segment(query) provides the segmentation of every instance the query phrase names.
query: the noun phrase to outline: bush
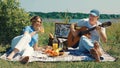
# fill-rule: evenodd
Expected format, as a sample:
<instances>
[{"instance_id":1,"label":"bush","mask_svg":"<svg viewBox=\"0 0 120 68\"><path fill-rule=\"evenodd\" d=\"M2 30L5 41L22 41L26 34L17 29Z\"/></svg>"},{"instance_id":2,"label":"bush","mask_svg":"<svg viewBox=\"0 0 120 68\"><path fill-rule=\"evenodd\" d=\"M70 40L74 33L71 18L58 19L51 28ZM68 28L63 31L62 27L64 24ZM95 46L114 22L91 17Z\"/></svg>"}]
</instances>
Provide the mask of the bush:
<instances>
[{"instance_id":1,"label":"bush","mask_svg":"<svg viewBox=\"0 0 120 68\"><path fill-rule=\"evenodd\" d=\"M0 9L0 44L7 44L11 42L11 39L17 35L19 35L21 33L21 29L25 26L29 24L30 24L29 19L30 18L29 13L25 12L24 10L19 7L19 3L18 0L0 0L0 6L1 4Z\"/></svg>"}]
</instances>

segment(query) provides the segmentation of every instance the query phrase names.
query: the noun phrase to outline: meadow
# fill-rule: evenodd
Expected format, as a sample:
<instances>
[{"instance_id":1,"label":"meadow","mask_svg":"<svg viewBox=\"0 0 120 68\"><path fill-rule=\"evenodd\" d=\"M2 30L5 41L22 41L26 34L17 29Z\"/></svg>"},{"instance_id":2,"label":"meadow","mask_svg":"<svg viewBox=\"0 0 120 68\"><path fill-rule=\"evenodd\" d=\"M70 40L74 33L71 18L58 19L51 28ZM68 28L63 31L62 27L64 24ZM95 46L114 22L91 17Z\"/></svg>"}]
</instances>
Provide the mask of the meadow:
<instances>
[{"instance_id":1,"label":"meadow","mask_svg":"<svg viewBox=\"0 0 120 68\"><path fill-rule=\"evenodd\" d=\"M99 62L101 63L93 62L82 62L84 61L78 62L32 62L26 65L24 65L16 61L13 62L0 59L0 68L119 68L120 66L120 51L119 53L120 49L120 23L112 23L112 25L111 26L106 28L106 30L108 38L108 42L103 44L103 46L104 50L112 56L116 58L117 58L117 60L113 62ZM49 32L50 33L54 33L54 23L44 23L45 32L44 34L40 34L39 45L39 46L43 46L47 45L48 41ZM5 45L1 44L0 47L0 51L1 53L5 52L7 48L9 48L10 45L8 44L9 45Z\"/></svg>"}]
</instances>

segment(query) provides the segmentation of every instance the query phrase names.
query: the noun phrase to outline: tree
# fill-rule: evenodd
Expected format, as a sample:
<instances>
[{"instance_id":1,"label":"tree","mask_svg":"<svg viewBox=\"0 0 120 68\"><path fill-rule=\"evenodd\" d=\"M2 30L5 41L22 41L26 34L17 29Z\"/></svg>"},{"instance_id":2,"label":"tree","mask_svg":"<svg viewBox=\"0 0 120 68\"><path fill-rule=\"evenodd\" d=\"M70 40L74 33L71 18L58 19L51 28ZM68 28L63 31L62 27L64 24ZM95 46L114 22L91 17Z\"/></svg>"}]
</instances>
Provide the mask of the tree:
<instances>
[{"instance_id":1,"label":"tree","mask_svg":"<svg viewBox=\"0 0 120 68\"><path fill-rule=\"evenodd\" d=\"M9 44L11 42L12 38L20 34L21 33L21 29L25 26L29 24L30 24L29 19L30 18L29 13L25 12L24 9L20 8L19 3L19 1L17 0L0 0L0 44Z\"/></svg>"}]
</instances>

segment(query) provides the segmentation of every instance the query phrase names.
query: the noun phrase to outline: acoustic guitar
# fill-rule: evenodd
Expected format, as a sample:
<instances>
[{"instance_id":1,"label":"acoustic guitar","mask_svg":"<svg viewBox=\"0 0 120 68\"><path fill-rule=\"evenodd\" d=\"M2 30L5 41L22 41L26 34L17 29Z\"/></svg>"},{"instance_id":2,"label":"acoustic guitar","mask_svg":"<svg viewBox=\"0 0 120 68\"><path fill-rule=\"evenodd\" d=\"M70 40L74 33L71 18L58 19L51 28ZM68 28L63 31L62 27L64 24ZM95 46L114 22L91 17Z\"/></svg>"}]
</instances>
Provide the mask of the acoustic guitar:
<instances>
[{"instance_id":1,"label":"acoustic guitar","mask_svg":"<svg viewBox=\"0 0 120 68\"><path fill-rule=\"evenodd\" d=\"M79 35L75 37L73 36L71 30L68 35L67 46L69 47L73 47L74 48L78 47L78 44L81 36L88 33L89 32L95 29L97 27L89 28L88 30L88 28L84 26L85 27L78 28L80 29L75 28L76 31L77 29L78 34ZM112 24L109 20L108 22L105 22L100 25L97 26L103 27L107 27L111 25ZM86 31L86 29L87 29L87 30Z\"/></svg>"}]
</instances>

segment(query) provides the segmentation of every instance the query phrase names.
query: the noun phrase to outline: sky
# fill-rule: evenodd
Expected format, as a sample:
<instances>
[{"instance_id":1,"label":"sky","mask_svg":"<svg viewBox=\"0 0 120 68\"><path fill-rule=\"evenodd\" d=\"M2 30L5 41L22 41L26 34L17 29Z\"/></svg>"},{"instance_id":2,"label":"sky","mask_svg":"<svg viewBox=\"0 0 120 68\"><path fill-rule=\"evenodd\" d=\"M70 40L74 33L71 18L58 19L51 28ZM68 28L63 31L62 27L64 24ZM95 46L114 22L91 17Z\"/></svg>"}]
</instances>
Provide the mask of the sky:
<instances>
[{"instance_id":1,"label":"sky","mask_svg":"<svg viewBox=\"0 0 120 68\"><path fill-rule=\"evenodd\" d=\"M40 12L46 12L44 13L51 12L68 12L77 13L75 12L84 13L89 13L90 10L95 9L99 10L101 14L120 14L120 0L19 0L20 2L20 7L25 9L25 11L29 11Z\"/></svg>"}]
</instances>

